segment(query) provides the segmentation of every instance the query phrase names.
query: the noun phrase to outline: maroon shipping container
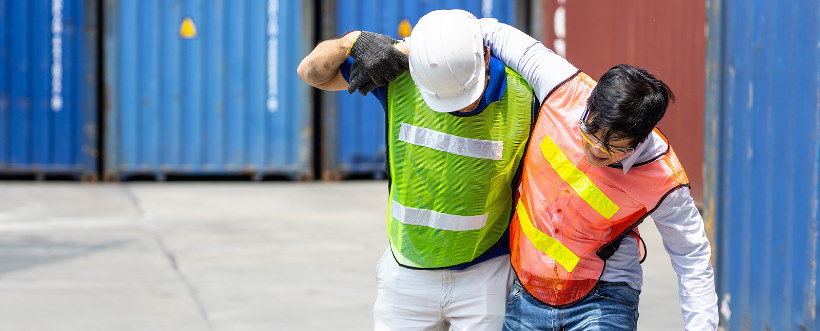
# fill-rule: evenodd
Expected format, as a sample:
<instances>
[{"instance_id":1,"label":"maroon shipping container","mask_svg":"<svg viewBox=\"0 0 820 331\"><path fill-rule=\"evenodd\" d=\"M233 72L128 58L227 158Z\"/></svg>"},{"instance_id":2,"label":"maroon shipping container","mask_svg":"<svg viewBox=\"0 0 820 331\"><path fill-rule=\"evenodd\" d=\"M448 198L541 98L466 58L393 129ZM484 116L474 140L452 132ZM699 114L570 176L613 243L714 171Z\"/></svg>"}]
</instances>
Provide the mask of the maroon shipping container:
<instances>
[{"instance_id":1,"label":"maroon shipping container","mask_svg":"<svg viewBox=\"0 0 820 331\"><path fill-rule=\"evenodd\" d=\"M676 102L668 111L659 128L666 134L685 168L690 179L692 194L696 201L702 202L703 194L704 138L705 45L706 3L701 1L612 0L608 1L581 0L541 0L541 34L543 43L565 57L577 67L597 79L611 67L623 63L644 68L669 85L676 97Z\"/></svg>"}]
</instances>

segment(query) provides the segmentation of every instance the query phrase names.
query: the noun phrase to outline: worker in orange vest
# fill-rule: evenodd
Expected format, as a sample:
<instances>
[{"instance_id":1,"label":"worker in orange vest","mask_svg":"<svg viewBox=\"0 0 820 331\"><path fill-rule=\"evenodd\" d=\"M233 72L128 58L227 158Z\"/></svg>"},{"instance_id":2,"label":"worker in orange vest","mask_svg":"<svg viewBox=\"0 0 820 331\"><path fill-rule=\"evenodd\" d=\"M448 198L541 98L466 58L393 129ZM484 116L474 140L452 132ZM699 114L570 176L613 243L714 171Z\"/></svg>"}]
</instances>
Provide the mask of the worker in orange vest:
<instances>
[{"instance_id":1,"label":"worker in orange vest","mask_svg":"<svg viewBox=\"0 0 820 331\"><path fill-rule=\"evenodd\" d=\"M689 181L681 164L665 136L656 127L674 97L668 86L645 70L627 65L618 65L608 71L596 82L539 42L514 28L491 19L481 19L485 39L493 54L521 74L531 85L542 106L526 151L515 214L510 226L511 261L517 276L508 303L504 330L633 330L637 328L638 300L642 282L643 249L637 226L650 216L659 230L679 280L680 305L686 330L716 330L718 321L717 304L710 248L701 217L689 192Z\"/></svg>"}]
</instances>

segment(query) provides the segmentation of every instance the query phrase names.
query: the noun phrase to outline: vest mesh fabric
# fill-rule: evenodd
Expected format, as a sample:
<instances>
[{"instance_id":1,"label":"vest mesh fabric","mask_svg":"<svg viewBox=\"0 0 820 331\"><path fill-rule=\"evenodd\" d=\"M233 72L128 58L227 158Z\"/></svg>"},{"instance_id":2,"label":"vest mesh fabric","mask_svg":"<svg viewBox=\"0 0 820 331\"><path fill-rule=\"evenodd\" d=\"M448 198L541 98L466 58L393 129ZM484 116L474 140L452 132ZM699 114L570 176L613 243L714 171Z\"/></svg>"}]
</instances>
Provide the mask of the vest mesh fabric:
<instances>
[{"instance_id":1,"label":"vest mesh fabric","mask_svg":"<svg viewBox=\"0 0 820 331\"><path fill-rule=\"evenodd\" d=\"M400 265L416 268L445 268L471 262L495 244L508 228L513 206L512 181L518 171L532 124L532 91L522 78L511 69L506 68L507 87L501 100L492 103L478 115L463 117L436 112L427 107L408 73L391 82L388 88L388 156L391 186L387 226L393 255ZM427 222L434 226L418 225Z\"/></svg>"}]
</instances>

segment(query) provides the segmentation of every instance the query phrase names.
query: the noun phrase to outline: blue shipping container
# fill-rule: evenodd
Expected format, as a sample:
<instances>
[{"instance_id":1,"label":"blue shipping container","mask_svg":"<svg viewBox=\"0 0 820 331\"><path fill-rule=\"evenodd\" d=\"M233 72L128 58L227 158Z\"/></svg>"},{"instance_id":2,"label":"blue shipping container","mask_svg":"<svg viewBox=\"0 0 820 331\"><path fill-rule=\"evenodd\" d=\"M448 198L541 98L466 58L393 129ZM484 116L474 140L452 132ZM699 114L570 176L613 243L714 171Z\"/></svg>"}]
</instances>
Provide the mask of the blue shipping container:
<instances>
[{"instance_id":1,"label":"blue shipping container","mask_svg":"<svg viewBox=\"0 0 820 331\"><path fill-rule=\"evenodd\" d=\"M311 139L309 91L294 72L300 60L308 51L306 43L311 32L309 1L268 0L264 1L186 0L105 0L105 84L106 92L105 177L110 180L140 174L152 175L161 181L167 175L252 175L256 180L268 175L285 175L295 179L311 177Z\"/></svg>"},{"instance_id":2,"label":"blue shipping container","mask_svg":"<svg viewBox=\"0 0 820 331\"><path fill-rule=\"evenodd\" d=\"M0 174L35 174L40 177L50 174L66 174L93 181L97 179L97 115L98 111L97 92L97 46L98 32L96 16L98 8L96 0L38 0L34 1L0 0Z\"/></svg>"},{"instance_id":3,"label":"blue shipping container","mask_svg":"<svg viewBox=\"0 0 820 331\"><path fill-rule=\"evenodd\" d=\"M358 94L350 95L345 92L334 92L329 103L325 103L325 112L322 116L324 138L323 142L324 148L323 177L331 179L353 175L366 175L383 178L385 167L385 114L377 99L369 95L364 97ZM336 8L336 31L327 33L328 37L340 35L346 31L362 30L380 33L399 39L399 27L403 19L413 25L426 13L439 9L463 9L469 11L478 17L493 17L512 25L516 24L515 7L516 1L436 0L414 1L338 0L335 4Z\"/></svg>"},{"instance_id":4,"label":"blue shipping container","mask_svg":"<svg viewBox=\"0 0 820 331\"><path fill-rule=\"evenodd\" d=\"M706 217L715 230L715 249L720 315L726 330L820 330L817 315L818 285L818 209L820 166L820 109L818 97L820 71L817 66L820 55L818 29L819 2L813 0L785 1L709 0L708 5L709 38L707 51L706 154Z\"/></svg>"}]
</instances>

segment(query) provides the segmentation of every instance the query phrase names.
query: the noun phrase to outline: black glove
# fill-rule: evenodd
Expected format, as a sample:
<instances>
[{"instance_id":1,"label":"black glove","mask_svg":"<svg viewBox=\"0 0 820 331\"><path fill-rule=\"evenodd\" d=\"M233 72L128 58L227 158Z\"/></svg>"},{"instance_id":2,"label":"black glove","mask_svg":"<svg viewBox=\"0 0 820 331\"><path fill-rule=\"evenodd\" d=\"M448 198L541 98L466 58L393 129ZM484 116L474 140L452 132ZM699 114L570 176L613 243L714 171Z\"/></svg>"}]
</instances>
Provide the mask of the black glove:
<instances>
[{"instance_id":1,"label":"black glove","mask_svg":"<svg viewBox=\"0 0 820 331\"><path fill-rule=\"evenodd\" d=\"M363 96L377 88L378 86L361 68L358 61L355 61L352 65L350 72L350 79L348 92L352 94L357 88L360 94Z\"/></svg>"},{"instance_id":2,"label":"black glove","mask_svg":"<svg viewBox=\"0 0 820 331\"><path fill-rule=\"evenodd\" d=\"M359 64L358 68L364 75L369 76L370 80L378 86L382 86L386 85L401 74L409 67L407 55L396 49L393 46L397 41L387 36L366 31L362 31L360 35L351 48L350 53L351 57ZM350 82L348 92L351 93L368 83L366 79L361 78L354 83L352 78ZM365 94L370 91L362 93Z\"/></svg>"}]
</instances>

